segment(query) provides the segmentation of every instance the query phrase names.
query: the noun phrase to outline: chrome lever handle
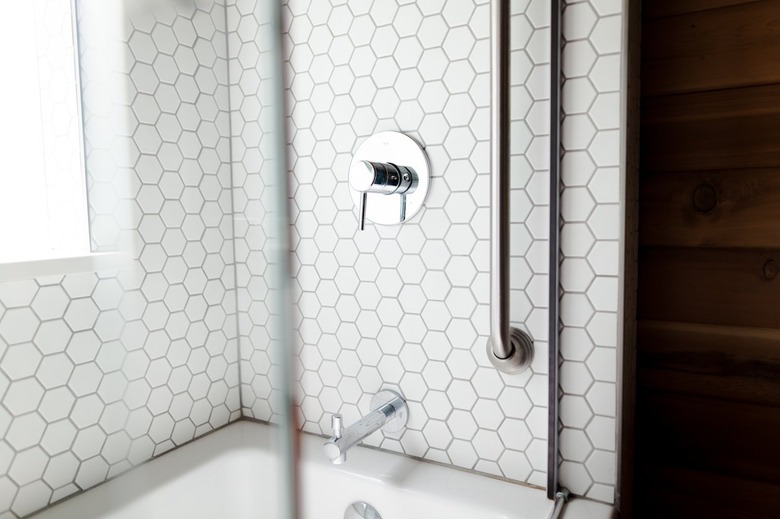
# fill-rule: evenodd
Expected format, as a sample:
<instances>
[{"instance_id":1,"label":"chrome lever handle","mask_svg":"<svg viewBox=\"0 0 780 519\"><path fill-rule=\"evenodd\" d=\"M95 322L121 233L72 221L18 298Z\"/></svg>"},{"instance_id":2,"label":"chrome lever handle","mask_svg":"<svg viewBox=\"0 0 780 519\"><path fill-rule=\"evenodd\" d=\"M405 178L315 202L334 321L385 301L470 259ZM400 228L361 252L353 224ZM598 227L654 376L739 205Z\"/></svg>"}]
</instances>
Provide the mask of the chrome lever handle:
<instances>
[{"instance_id":1,"label":"chrome lever handle","mask_svg":"<svg viewBox=\"0 0 780 519\"><path fill-rule=\"evenodd\" d=\"M358 222L359 230L364 230L365 225L368 197L368 193L385 194L383 195L397 194L401 195L400 210L400 217L401 221L405 220L406 212L406 195L413 193L419 184L417 173L412 168L389 163L364 161L354 162L350 170L349 183L351 188L360 194L358 205Z\"/></svg>"},{"instance_id":2,"label":"chrome lever handle","mask_svg":"<svg viewBox=\"0 0 780 519\"><path fill-rule=\"evenodd\" d=\"M340 414L334 414L331 418L331 425L333 433L333 438L341 438L343 431L343 416Z\"/></svg>"},{"instance_id":3,"label":"chrome lever handle","mask_svg":"<svg viewBox=\"0 0 780 519\"><path fill-rule=\"evenodd\" d=\"M403 223L416 215L423 207L431 185L431 168L424 150L415 140L401 133L389 131L375 134L365 139L355 151L347 173L349 193L354 204L358 211L357 217L360 230L364 229L367 221L380 225L395 225ZM392 194L401 196L380 196Z\"/></svg>"},{"instance_id":4,"label":"chrome lever handle","mask_svg":"<svg viewBox=\"0 0 780 519\"><path fill-rule=\"evenodd\" d=\"M341 439L344 434L343 417L341 414L334 414L331 418L331 424L333 436L332 438L337 441ZM341 464L346 462L346 451L336 454L331 460L334 464Z\"/></svg>"},{"instance_id":5,"label":"chrome lever handle","mask_svg":"<svg viewBox=\"0 0 780 519\"><path fill-rule=\"evenodd\" d=\"M362 192L360 195L358 209L358 230L363 231L365 227L366 213L367 196L368 192Z\"/></svg>"}]
</instances>

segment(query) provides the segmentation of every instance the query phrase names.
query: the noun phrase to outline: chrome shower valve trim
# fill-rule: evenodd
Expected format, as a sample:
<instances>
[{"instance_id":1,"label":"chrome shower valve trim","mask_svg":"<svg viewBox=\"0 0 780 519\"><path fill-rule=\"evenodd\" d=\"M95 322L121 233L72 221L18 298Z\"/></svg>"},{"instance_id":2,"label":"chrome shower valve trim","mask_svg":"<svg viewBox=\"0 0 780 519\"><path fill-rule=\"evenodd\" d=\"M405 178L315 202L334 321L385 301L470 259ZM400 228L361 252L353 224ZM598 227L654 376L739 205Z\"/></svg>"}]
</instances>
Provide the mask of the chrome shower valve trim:
<instances>
[{"instance_id":1,"label":"chrome shower valve trim","mask_svg":"<svg viewBox=\"0 0 780 519\"><path fill-rule=\"evenodd\" d=\"M399 209L399 220L403 222L406 218L406 197L416 191L419 181L417 173L410 167L397 165L390 163L374 162L363 160L354 162L350 170L349 182L352 189L361 193L358 206L359 230L364 230L366 214L367 197L369 193L376 193L385 195L400 194Z\"/></svg>"},{"instance_id":2,"label":"chrome shower valve trim","mask_svg":"<svg viewBox=\"0 0 780 519\"><path fill-rule=\"evenodd\" d=\"M348 182L351 194L358 211L358 228L364 230L366 221L381 225L394 225L402 223L413 217L423 207L430 185L430 167L426 154L418 143L408 136L398 132L389 131L379 133L367 138L357 149L350 166Z\"/></svg>"}]
</instances>

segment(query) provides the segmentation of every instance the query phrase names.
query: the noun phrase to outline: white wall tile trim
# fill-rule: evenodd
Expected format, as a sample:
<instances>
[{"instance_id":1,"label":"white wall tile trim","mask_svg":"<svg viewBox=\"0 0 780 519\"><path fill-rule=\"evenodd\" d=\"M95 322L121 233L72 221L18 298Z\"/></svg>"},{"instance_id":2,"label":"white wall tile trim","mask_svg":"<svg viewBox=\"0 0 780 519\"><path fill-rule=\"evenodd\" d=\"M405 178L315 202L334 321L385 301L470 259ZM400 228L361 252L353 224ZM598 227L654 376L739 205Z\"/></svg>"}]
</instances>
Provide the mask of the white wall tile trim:
<instances>
[{"instance_id":1,"label":"white wall tile trim","mask_svg":"<svg viewBox=\"0 0 780 519\"><path fill-rule=\"evenodd\" d=\"M562 324L560 382L560 482L576 494L609 503L614 503L617 471L618 397L618 351L622 346L622 269L625 171L624 166L625 127L624 116L625 6L623 0L566 1L563 19L563 77L562 176L563 180L562 205L561 282L563 294L561 302Z\"/></svg>"}]
</instances>

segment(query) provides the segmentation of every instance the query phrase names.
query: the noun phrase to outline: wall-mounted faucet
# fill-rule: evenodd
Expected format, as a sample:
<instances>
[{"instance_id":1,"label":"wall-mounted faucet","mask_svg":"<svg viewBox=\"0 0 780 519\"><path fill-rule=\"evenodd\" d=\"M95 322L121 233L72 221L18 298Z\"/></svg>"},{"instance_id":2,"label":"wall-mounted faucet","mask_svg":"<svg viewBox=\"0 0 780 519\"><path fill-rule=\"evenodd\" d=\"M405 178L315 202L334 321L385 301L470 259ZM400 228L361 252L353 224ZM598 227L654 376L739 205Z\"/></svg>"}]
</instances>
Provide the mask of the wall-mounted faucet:
<instances>
[{"instance_id":1,"label":"wall-mounted faucet","mask_svg":"<svg viewBox=\"0 0 780 519\"><path fill-rule=\"evenodd\" d=\"M351 164L349 174L349 184L354 202L358 210L358 225L360 230L364 229L366 220L383 225L393 225L402 223L412 217L421 209L427 195L430 183L430 167L424 151L413 139L399 132L382 132L367 138L356 151Z\"/></svg>"},{"instance_id":2,"label":"wall-mounted faucet","mask_svg":"<svg viewBox=\"0 0 780 519\"><path fill-rule=\"evenodd\" d=\"M333 436L324 445L324 451L329 460L335 464L345 463L347 451L373 433L380 429L390 432L397 432L403 429L408 421L408 409L405 399L397 392L390 390L382 390L373 397L371 403L372 411L357 422L345 429L343 427L342 417L339 413L332 416Z\"/></svg>"}]
</instances>

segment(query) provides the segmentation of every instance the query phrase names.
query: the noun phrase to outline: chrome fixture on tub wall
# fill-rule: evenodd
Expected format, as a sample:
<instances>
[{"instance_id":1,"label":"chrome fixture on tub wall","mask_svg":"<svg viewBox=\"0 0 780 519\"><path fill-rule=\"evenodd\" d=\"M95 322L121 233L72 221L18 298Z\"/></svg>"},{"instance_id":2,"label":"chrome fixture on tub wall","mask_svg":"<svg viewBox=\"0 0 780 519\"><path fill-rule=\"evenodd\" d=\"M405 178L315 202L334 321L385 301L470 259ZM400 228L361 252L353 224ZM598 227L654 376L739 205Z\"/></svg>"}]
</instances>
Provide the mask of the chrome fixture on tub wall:
<instances>
[{"instance_id":1,"label":"chrome fixture on tub wall","mask_svg":"<svg viewBox=\"0 0 780 519\"><path fill-rule=\"evenodd\" d=\"M399 221L404 221L406 217L407 196L415 192L419 182L417 173L411 168L390 163L363 161L353 163L350 173L350 186L360 193L358 209L359 229L363 231L365 226L367 197L369 193L374 193L386 195L396 194L400 195L399 214Z\"/></svg>"},{"instance_id":2,"label":"chrome fixture on tub wall","mask_svg":"<svg viewBox=\"0 0 780 519\"><path fill-rule=\"evenodd\" d=\"M355 153L349 172L349 183L353 200L358 210L358 224L360 230L364 230L366 220L383 225L393 225L402 223L411 218L420 210L425 201L430 186L430 167L424 151L413 139L401 133L389 131L376 134L366 139Z\"/></svg>"},{"instance_id":3,"label":"chrome fixture on tub wall","mask_svg":"<svg viewBox=\"0 0 780 519\"><path fill-rule=\"evenodd\" d=\"M341 414L333 414L332 419L333 436L324 445L325 454L333 464L341 464L346 462L346 454L348 450L362 441L368 436L381 429L388 432L398 432L404 429L408 421L409 415L406 400L397 392L390 390L381 390L371 400L371 412L352 425L344 429Z\"/></svg>"}]
</instances>

